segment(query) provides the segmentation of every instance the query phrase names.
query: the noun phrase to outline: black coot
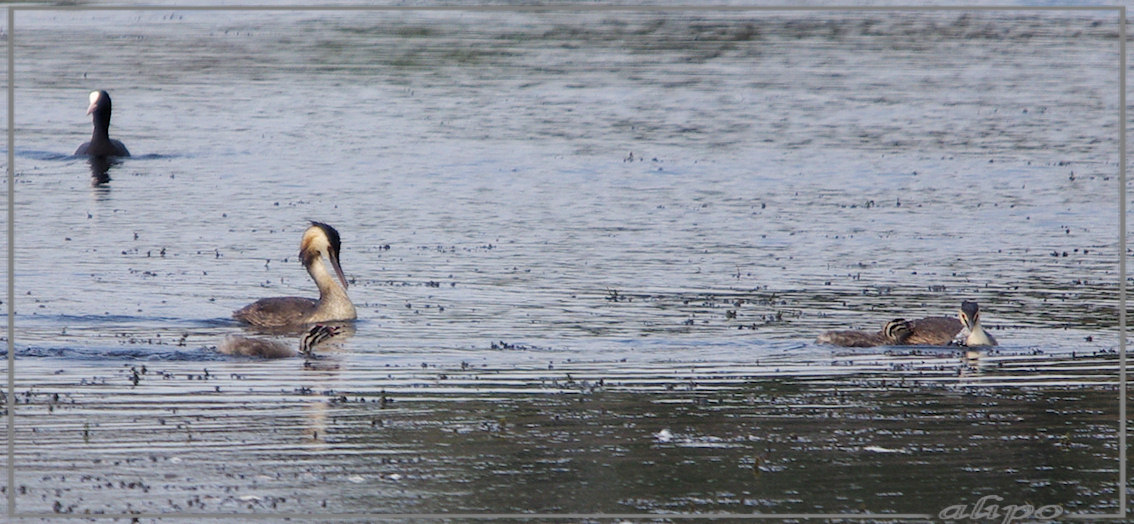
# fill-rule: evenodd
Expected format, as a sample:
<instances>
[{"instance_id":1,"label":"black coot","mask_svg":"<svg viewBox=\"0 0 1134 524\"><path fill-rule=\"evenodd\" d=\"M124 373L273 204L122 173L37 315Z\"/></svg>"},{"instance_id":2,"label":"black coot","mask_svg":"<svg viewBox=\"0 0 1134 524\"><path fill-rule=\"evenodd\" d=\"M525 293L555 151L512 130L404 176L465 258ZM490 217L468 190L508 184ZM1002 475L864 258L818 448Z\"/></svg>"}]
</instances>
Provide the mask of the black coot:
<instances>
[{"instance_id":1,"label":"black coot","mask_svg":"<svg viewBox=\"0 0 1134 524\"><path fill-rule=\"evenodd\" d=\"M130 156L129 152L122 142L109 138L109 128L112 110L110 97L106 90L92 92L89 98L91 103L86 114L93 115L93 130L91 140L82 144L76 151L74 155L85 155L102 157L115 156Z\"/></svg>"}]
</instances>

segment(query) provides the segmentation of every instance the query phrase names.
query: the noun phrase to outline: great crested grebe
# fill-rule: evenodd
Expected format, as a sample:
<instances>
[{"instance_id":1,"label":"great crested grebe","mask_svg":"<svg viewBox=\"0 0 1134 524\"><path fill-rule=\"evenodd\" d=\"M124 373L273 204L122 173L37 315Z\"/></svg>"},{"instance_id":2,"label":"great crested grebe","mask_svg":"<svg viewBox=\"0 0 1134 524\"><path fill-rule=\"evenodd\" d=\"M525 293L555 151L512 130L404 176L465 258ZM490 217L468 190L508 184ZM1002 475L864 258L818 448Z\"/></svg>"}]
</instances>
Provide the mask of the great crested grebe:
<instances>
[{"instance_id":1,"label":"great crested grebe","mask_svg":"<svg viewBox=\"0 0 1134 524\"><path fill-rule=\"evenodd\" d=\"M264 298L233 312L234 319L256 326L274 328L290 328L318 322L353 320L357 318L356 310L346 293L347 282L339 263L339 256L341 244L339 233L329 225L313 221L305 231L301 240L299 258L318 287L320 295L318 300L301 297L280 297ZM329 272L323 260L325 255L339 280Z\"/></svg>"},{"instance_id":2,"label":"great crested grebe","mask_svg":"<svg viewBox=\"0 0 1134 524\"><path fill-rule=\"evenodd\" d=\"M956 318L937 316L939 317L929 317L908 321L908 335L900 342L904 345L947 345L953 342L958 333L962 330L963 324Z\"/></svg>"},{"instance_id":3,"label":"great crested grebe","mask_svg":"<svg viewBox=\"0 0 1134 524\"><path fill-rule=\"evenodd\" d=\"M963 301L959 316L960 320L965 326L969 332L964 341L964 345L969 346L996 346L997 342L993 336L985 332L980 323L980 314L978 302Z\"/></svg>"},{"instance_id":4,"label":"great crested grebe","mask_svg":"<svg viewBox=\"0 0 1134 524\"><path fill-rule=\"evenodd\" d=\"M902 345L909 334L909 322L899 318L888 322L884 325L881 331L875 332L869 332L857 330L851 330L829 331L822 334L817 338L816 343L828 344L845 347L871 347L885 345Z\"/></svg>"},{"instance_id":5,"label":"great crested grebe","mask_svg":"<svg viewBox=\"0 0 1134 524\"><path fill-rule=\"evenodd\" d=\"M276 340L249 337L231 334L226 336L218 348L218 352L225 354L243 356L267 358L289 358L297 355L296 349L292 345ZM299 352L307 357L311 357L313 348L327 339L338 334L340 327L317 324L305 333L300 339Z\"/></svg>"},{"instance_id":6,"label":"great crested grebe","mask_svg":"<svg viewBox=\"0 0 1134 524\"><path fill-rule=\"evenodd\" d=\"M110 96L105 90L91 92L89 96L90 105L86 114L93 115L93 130L91 140L80 145L74 154L101 157L109 157L113 156L126 157L130 156L129 152L121 141L109 138L109 130L112 108Z\"/></svg>"},{"instance_id":7,"label":"great crested grebe","mask_svg":"<svg viewBox=\"0 0 1134 524\"><path fill-rule=\"evenodd\" d=\"M905 345L944 345L957 344L967 346L987 346L996 345L995 339L988 335L979 324L979 305L975 302L963 301L957 318L945 317L929 317L908 321L908 333L899 343ZM967 327L968 333L963 339L957 340L958 335Z\"/></svg>"}]
</instances>

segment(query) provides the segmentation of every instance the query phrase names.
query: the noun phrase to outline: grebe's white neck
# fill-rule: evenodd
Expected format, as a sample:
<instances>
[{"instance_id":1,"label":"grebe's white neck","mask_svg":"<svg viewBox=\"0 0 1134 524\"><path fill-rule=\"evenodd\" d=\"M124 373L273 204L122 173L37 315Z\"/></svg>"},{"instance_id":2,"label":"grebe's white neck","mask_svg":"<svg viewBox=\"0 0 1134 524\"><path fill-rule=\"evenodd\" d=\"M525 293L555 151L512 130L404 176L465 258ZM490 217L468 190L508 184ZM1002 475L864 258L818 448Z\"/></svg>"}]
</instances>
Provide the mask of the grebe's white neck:
<instances>
[{"instance_id":1,"label":"grebe's white neck","mask_svg":"<svg viewBox=\"0 0 1134 524\"><path fill-rule=\"evenodd\" d=\"M356 310L346 291L335 278L324 263L324 258L321 254L308 264L307 270L316 283L320 293L320 297L315 311L306 322L317 322L334 320L353 319L357 318Z\"/></svg>"},{"instance_id":2,"label":"grebe's white neck","mask_svg":"<svg viewBox=\"0 0 1134 524\"><path fill-rule=\"evenodd\" d=\"M970 327L970 331L965 340L965 346L993 346L997 344L994 338L984 330L980 324L979 319L974 321Z\"/></svg>"}]
</instances>

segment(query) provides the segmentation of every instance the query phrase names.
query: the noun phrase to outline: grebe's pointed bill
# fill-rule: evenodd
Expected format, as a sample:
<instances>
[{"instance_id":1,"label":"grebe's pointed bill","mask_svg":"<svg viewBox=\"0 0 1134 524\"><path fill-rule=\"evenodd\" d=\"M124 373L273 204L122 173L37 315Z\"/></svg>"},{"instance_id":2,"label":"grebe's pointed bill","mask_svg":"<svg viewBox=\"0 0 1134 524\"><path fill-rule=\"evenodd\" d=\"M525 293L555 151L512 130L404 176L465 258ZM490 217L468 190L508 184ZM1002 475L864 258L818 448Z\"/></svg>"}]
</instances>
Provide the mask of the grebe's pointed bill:
<instances>
[{"instance_id":1,"label":"grebe's pointed bill","mask_svg":"<svg viewBox=\"0 0 1134 524\"><path fill-rule=\"evenodd\" d=\"M338 258L337 253L330 253L329 256L331 263L336 274L343 286L344 290L348 288L348 283L346 279L343 271L340 266Z\"/></svg>"}]
</instances>

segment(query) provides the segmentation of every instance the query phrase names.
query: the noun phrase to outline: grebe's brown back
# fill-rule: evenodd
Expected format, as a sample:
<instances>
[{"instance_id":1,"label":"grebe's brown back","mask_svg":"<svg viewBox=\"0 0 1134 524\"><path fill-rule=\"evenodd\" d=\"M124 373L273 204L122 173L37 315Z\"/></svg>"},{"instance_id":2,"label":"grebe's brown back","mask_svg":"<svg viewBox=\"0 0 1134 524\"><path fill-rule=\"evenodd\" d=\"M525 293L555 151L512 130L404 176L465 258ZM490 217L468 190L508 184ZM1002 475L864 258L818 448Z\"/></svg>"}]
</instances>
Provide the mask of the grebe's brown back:
<instances>
[{"instance_id":1,"label":"grebe's brown back","mask_svg":"<svg viewBox=\"0 0 1134 524\"><path fill-rule=\"evenodd\" d=\"M947 345L952 343L963 327L961 322L957 318L939 317L927 317L909 321L909 334L901 343L907 345Z\"/></svg>"}]
</instances>

